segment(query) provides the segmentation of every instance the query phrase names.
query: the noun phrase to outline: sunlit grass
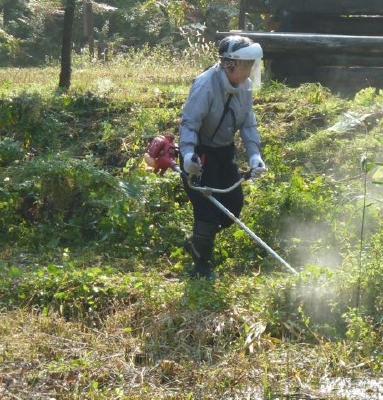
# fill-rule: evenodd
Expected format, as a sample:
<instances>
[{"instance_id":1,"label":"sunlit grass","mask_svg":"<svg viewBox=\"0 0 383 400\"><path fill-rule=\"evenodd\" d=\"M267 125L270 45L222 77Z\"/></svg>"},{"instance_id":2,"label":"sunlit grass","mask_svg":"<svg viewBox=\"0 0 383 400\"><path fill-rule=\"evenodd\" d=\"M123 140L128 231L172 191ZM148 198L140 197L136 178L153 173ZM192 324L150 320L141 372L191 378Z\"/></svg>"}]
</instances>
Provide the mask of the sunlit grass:
<instances>
[{"instance_id":1,"label":"sunlit grass","mask_svg":"<svg viewBox=\"0 0 383 400\"><path fill-rule=\"evenodd\" d=\"M0 92L3 97L15 93L19 93L25 91L48 92L55 90L58 85L59 69L52 67L46 67L42 68L0 68Z\"/></svg>"},{"instance_id":2,"label":"sunlit grass","mask_svg":"<svg viewBox=\"0 0 383 400\"><path fill-rule=\"evenodd\" d=\"M187 95L188 87L196 74L200 72L206 67L208 62L212 65L215 61L213 56L207 59L191 59L190 54L185 53L185 58L173 57L167 53L162 54L162 47L149 52L149 50L132 52L124 56L115 56L108 61L96 60L90 61L87 55L73 55L70 92L85 93L89 91L99 95L106 95L112 100L131 100L138 101L148 99L154 95L159 94L162 90L169 91L172 87L184 97ZM35 92L42 94L50 94L58 89L60 70L60 65L49 66L38 68L0 68L0 95L5 96L26 91Z\"/></svg>"},{"instance_id":3,"label":"sunlit grass","mask_svg":"<svg viewBox=\"0 0 383 400\"><path fill-rule=\"evenodd\" d=\"M106 95L113 100L134 99L139 100L151 97L162 90L169 90L169 87L173 87L185 96L187 93L186 89L179 88L190 82L194 71L191 69L187 72L170 71L167 67L160 69L154 67L152 72L140 72L140 69L135 69L125 68L124 65L102 65L97 67L89 68L73 69L72 74L70 92L86 93L88 91L92 92L98 95ZM47 95L51 94L57 90L58 86L60 70L58 67L43 67L41 68L25 68L21 69L7 68L0 68L0 95L5 96L19 93L27 91Z\"/></svg>"}]
</instances>

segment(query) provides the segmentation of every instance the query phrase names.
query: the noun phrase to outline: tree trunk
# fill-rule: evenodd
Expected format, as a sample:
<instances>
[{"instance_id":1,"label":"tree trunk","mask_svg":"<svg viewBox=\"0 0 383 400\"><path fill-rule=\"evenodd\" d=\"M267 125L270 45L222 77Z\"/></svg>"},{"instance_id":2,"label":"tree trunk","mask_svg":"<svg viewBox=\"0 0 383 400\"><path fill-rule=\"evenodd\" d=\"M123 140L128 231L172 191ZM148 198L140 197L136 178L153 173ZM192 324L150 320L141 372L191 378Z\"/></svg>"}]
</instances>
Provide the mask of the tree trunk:
<instances>
[{"instance_id":1,"label":"tree trunk","mask_svg":"<svg viewBox=\"0 0 383 400\"><path fill-rule=\"evenodd\" d=\"M59 88L69 89L71 80L71 62L72 40L73 23L74 19L75 5L75 0L67 0L66 5L64 17L63 36L62 42L61 61L61 68L59 84Z\"/></svg>"},{"instance_id":2,"label":"tree trunk","mask_svg":"<svg viewBox=\"0 0 383 400\"><path fill-rule=\"evenodd\" d=\"M5 0L3 5L2 10L1 10L3 14L3 25L6 30L7 28L9 23L11 10L12 8L12 1L8 0L9 1Z\"/></svg>"},{"instance_id":3,"label":"tree trunk","mask_svg":"<svg viewBox=\"0 0 383 400\"><path fill-rule=\"evenodd\" d=\"M245 25L246 13L247 1L245 0L240 0L239 15L238 24L238 28L242 30L246 29Z\"/></svg>"},{"instance_id":4,"label":"tree trunk","mask_svg":"<svg viewBox=\"0 0 383 400\"><path fill-rule=\"evenodd\" d=\"M83 12L84 30L84 37L87 42L88 42L89 46L89 54L91 59L93 59L94 55L94 38L93 29L94 31L93 22L93 12L92 1L90 0L84 0Z\"/></svg>"}]
</instances>

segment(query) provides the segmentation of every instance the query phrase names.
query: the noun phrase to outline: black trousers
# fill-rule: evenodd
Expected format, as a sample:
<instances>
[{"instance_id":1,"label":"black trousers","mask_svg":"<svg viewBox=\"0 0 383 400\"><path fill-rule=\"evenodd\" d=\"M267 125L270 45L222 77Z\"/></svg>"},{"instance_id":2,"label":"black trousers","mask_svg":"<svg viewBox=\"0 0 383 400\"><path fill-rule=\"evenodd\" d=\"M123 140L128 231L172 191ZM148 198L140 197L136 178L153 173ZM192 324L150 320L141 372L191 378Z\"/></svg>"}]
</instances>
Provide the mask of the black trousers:
<instances>
[{"instance_id":1,"label":"black trousers","mask_svg":"<svg viewBox=\"0 0 383 400\"><path fill-rule=\"evenodd\" d=\"M236 150L234 144L228 146L216 148L217 147L200 146L195 150L203 162L203 170L200 185L214 188L225 189L231 186L239 180L240 176L236 159ZM233 224L233 221L223 212L201 193L189 187L186 178L183 178L185 190L193 206L194 220L215 224L218 228L225 228ZM243 207L244 199L243 192L241 186L239 186L229 193L219 194L215 193L212 195L238 218Z\"/></svg>"}]
</instances>

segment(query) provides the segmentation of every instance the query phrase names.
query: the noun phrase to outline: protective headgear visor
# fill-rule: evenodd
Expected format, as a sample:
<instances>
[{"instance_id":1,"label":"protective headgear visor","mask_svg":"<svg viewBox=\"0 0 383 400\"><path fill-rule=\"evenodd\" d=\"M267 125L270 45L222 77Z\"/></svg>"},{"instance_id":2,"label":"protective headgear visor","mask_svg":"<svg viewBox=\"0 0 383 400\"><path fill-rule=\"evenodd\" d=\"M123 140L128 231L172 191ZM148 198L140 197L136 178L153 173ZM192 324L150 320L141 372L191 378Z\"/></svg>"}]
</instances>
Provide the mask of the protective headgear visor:
<instances>
[{"instance_id":1,"label":"protective headgear visor","mask_svg":"<svg viewBox=\"0 0 383 400\"><path fill-rule=\"evenodd\" d=\"M223 52L221 55L224 59L236 61L254 61L249 78L252 84L252 89L259 89L261 86L261 76L262 64L261 60L263 57L263 50L261 46L257 43L252 43L248 45L235 50L232 49L238 42L237 38L234 38L229 41L229 44L226 52Z\"/></svg>"}]
</instances>

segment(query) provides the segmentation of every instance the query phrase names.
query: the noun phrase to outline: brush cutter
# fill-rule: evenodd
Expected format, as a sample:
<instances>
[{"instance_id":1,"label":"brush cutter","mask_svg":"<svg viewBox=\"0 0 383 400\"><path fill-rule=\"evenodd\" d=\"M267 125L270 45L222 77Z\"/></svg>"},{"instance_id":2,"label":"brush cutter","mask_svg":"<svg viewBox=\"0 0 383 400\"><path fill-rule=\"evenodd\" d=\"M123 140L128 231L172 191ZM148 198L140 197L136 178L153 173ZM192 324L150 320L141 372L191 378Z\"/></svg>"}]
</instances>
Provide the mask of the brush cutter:
<instances>
[{"instance_id":1,"label":"brush cutter","mask_svg":"<svg viewBox=\"0 0 383 400\"><path fill-rule=\"evenodd\" d=\"M299 273L293 268L261 239L253 232L229 210L214 197L212 193L227 193L233 190L240 185L246 180L251 178L251 171L245 173L238 182L225 189L219 189L199 186L198 181L195 181L190 177L185 174L177 164L175 160L179 153L178 145L174 143L174 137L170 135L155 137L148 146L145 154L144 159L148 166L152 167L155 173L160 172L162 176L168 168L172 169L181 175L187 177L188 185L193 189L199 192L208 199L231 219L255 241L259 244L292 273L297 275Z\"/></svg>"}]
</instances>

